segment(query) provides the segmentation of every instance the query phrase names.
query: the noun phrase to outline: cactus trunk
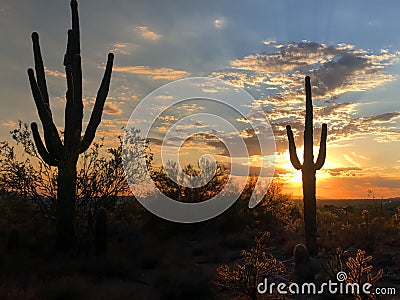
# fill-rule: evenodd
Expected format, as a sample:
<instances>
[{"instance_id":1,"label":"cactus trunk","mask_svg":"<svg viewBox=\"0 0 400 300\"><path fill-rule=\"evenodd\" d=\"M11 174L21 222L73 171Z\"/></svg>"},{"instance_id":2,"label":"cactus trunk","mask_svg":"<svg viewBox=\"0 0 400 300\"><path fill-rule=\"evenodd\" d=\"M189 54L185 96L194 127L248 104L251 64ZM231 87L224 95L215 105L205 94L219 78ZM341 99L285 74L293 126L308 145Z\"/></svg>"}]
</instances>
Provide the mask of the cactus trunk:
<instances>
[{"instance_id":1,"label":"cactus trunk","mask_svg":"<svg viewBox=\"0 0 400 300\"><path fill-rule=\"evenodd\" d=\"M316 217L316 170L318 170L324 165L326 154L327 125L323 123L322 127L319 154L316 162L314 164L313 147L313 113L310 78L307 76L305 79L306 103L306 112L304 136L304 157L303 164L300 163L296 152L296 148L292 131L290 125L286 126L289 143L289 149L290 159L295 169L302 171L303 191L304 213L305 234L306 244L311 255L316 255L318 251Z\"/></svg>"},{"instance_id":2,"label":"cactus trunk","mask_svg":"<svg viewBox=\"0 0 400 300\"><path fill-rule=\"evenodd\" d=\"M318 249L317 242L317 237L316 214L316 183L315 170L312 169L306 170L306 168L302 172L303 188L304 217L305 235L306 243L307 247L312 255L316 254Z\"/></svg>"},{"instance_id":3,"label":"cactus trunk","mask_svg":"<svg viewBox=\"0 0 400 300\"><path fill-rule=\"evenodd\" d=\"M57 248L62 250L67 249L72 245L73 245L75 233L74 227L75 213L76 177L76 162L60 161L58 168L58 175L57 182L58 188L57 193L56 214Z\"/></svg>"},{"instance_id":4,"label":"cactus trunk","mask_svg":"<svg viewBox=\"0 0 400 300\"><path fill-rule=\"evenodd\" d=\"M31 127L35 144L38 152L44 161L51 166L58 167L56 216L57 222L56 226L57 236L57 248L66 252L74 245L74 233L76 190L77 169L76 165L80 154L87 150L95 137L95 133L100 122L104 105L109 89L114 55L109 53L106 68L89 122L83 137L82 136L83 103L82 98L82 74L80 50L80 32L79 27L78 4L76 0L71 0L72 24L72 29L68 30L68 37L67 48L64 61L67 83L65 119L64 141L63 143L52 118L43 62L39 42L39 36L35 31L32 35L35 69L28 69L28 76L33 96L43 128L44 144L42 140L35 122L31 123Z\"/></svg>"}]
</instances>

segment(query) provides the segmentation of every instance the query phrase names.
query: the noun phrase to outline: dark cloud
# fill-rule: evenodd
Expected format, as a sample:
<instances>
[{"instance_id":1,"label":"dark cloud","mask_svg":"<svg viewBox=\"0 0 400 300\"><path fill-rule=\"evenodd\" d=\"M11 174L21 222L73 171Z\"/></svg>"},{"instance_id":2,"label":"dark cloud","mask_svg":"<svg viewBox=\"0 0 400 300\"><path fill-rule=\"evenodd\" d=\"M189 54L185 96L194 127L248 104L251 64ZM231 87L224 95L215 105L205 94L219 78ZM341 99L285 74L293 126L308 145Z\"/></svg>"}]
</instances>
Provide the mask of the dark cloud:
<instances>
[{"instance_id":1,"label":"dark cloud","mask_svg":"<svg viewBox=\"0 0 400 300\"><path fill-rule=\"evenodd\" d=\"M345 88L343 87L347 85L347 81L351 80L355 73L360 70L367 69L367 70L372 67L371 62L370 63L367 58L351 53L345 53L337 57L337 60L330 61L325 63L316 71L312 73L314 86L313 90L314 96L321 96L323 97L336 89Z\"/></svg>"}]
</instances>

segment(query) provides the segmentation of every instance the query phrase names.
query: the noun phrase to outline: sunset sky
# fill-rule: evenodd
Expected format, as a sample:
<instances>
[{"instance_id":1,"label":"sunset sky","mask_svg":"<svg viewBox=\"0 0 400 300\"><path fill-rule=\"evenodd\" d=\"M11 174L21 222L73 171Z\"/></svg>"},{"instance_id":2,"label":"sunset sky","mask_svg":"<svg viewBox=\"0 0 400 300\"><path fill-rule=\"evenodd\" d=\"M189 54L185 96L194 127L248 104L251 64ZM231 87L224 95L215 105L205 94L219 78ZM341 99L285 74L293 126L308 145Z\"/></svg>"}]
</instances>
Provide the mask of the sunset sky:
<instances>
[{"instance_id":1,"label":"sunset sky","mask_svg":"<svg viewBox=\"0 0 400 300\"><path fill-rule=\"evenodd\" d=\"M313 88L315 140L314 156L318 155L319 135L322 122L328 124L327 158L323 169L317 172L317 197L330 199L347 198L366 198L368 189L373 189L376 198L400 196L400 32L400 1L274 1L232 1L228 0L180 1L83 0L79 2L84 84L85 122L89 118L108 52L112 51L116 55L110 91L97 137L104 137L107 145L115 143L135 106L151 91L174 80L197 76L211 76L225 80L243 88L261 103L274 131L276 143L276 176L284 185L285 191L297 196L301 194L301 173L290 165L285 125L290 124L293 129L301 162L305 107L304 76L310 75ZM0 140L9 139L9 131L16 128L18 120L26 122L39 121L29 87L26 69L34 65L30 35L33 30L39 32L42 52L46 68L52 111L57 126L63 127L66 85L62 63L65 50L67 30L70 26L69 1L39 0L35 1L1 0L0 5L0 39L1 47L0 98L3 104L0 113ZM201 138L184 144L188 151L223 153L222 149ZM164 131L173 120L165 116L157 130ZM179 109L187 111L196 107L188 105ZM158 145L151 145L153 151L157 151ZM251 140L251 132L244 138Z\"/></svg>"}]
</instances>

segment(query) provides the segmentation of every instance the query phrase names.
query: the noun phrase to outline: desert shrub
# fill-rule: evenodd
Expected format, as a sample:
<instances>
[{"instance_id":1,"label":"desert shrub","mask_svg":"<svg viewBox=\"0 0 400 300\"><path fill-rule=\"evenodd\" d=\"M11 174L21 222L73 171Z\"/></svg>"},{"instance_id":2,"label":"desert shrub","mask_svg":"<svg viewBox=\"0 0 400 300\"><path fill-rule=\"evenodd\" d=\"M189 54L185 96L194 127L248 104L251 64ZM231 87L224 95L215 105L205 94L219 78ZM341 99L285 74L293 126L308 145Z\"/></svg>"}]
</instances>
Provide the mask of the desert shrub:
<instances>
[{"instance_id":1,"label":"desert shrub","mask_svg":"<svg viewBox=\"0 0 400 300\"><path fill-rule=\"evenodd\" d=\"M265 278L267 278L268 282L277 282L278 275L284 276L286 271L284 264L269 254L265 243L267 238L269 237L269 232L264 232L261 236L255 238L255 246L249 250L242 250L242 263L236 263L232 269L227 265L222 265L217 268L217 274L218 278L216 282L213 282L218 286L223 287L241 293L251 299L257 299L257 285Z\"/></svg>"},{"instance_id":2,"label":"desert shrub","mask_svg":"<svg viewBox=\"0 0 400 300\"><path fill-rule=\"evenodd\" d=\"M5 195L14 194L29 199L36 204L44 216L52 218L55 212L54 206L56 195L56 179L57 175L56 171L45 163L36 150L28 125L24 124L20 121L18 128L10 132L15 143L15 146L9 142L5 141L0 142L0 189Z\"/></svg>"},{"instance_id":3,"label":"desert shrub","mask_svg":"<svg viewBox=\"0 0 400 300\"><path fill-rule=\"evenodd\" d=\"M369 252L372 253L378 248L386 237L382 235L382 232L389 233L383 230L387 227L384 219L375 213L371 213L368 209L361 209L350 214L349 212L346 216L342 216L330 224L330 220L326 223L321 222L318 227L322 249L323 247L328 251L332 250L338 247L348 248L349 247L364 249ZM323 214L329 217L326 213Z\"/></svg>"},{"instance_id":4,"label":"desert shrub","mask_svg":"<svg viewBox=\"0 0 400 300\"><path fill-rule=\"evenodd\" d=\"M396 211L391 218L391 222L396 226L399 228L400 228L400 206L398 207L397 207Z\"/></svg>"},{"instance_id":5,"label":"desert shrub","mask_svg":"<svg viewBox=\"0 0 400 300\"><path fill-rule=\"evenodd\" d=\"M373 265L369 264L372 261L373 257L369 255L367 256L365 251L359 249L354 253L350 253L339 248L337 248L334 255L330 257L328 257L324 266L329 278L333 281L337 281L337 274L340 272L345 272L347 276L344 280L347 283L356 283L360 286L366 283L374 284L382 278L383 274L383 270L379 269L374 275L373 270ZM373 293L366 295L354 293L354 299L360 300L363 299L376 299L376 295Z\"/></svg>"},{"instance_id":6,"label":"desert shrub","mask_svg":"<svg viewBox=\"0 0 400 300\"><path fill-rule=\"evenodd\" d=\"M262 224L272 224L274 223L279 226L293 226L296 221L301 218L301 212L298 207L291 198L289 194L284 193L283 188L283 184L277 180L273 180L270 184L266 193L259 204L251 210L252 215ZM248 180L245 188L241 195L240 199L241 199L248 203L253 192L258 178L255 176L251 176Z\"/></svg>"},{"instance_id":7,"label":"desert shrub","mask_svg":"<svg viewBox=\"0 0 400 300\"><path fill-rule=\"evenodd\" d=\"M3 230L13 228L22 228L26 225L31 223L31 220L35 218L36 212L35 208L30 201L25 198L16 195L14 196L8 196L0 199L0 226Z\"/></svg>"},{"instance_id":8,"label":"desert shrub","mask_svg":"<svg viewBox=\"0 0 400 300\"><path fill-rule=\"evenodd\" d=\"M336 213L331 211L324 208L320 208L322 209L317 209L317 221L319 241L319 245L322 250L329 251L334 250L337 246L338 232L340 232L341 225L342 223L340 217Z\"/></svg>"},{"instance_id":9,"label":"desert shrub","mask_svg":"<svg viewBox=\"0 0 400 300\"><path fill-rule=\"evenodd\" d=\"M330 211L326 210L322 210L318 209L317 212L317 222L318 226L328 225L332 226L333 225L338 221L339 217L334 213Z\"/></svg>"},{"instance_id":10,"label":"desert shrub","mask_svg":"<svg viewBox=\"0 0 400 300\"><path fill-rule=\"evenodd\" d=\"M8 280L4 278L0 278L0 299L4 300L8 299L17 300L32 300L36 299L35 294L31 288L25 288L23 287L19 284L15 282Z\"/></svg>"},{"instance_id":11,"label":"desert shrub","mask_svg":"<svg viewBox=\"0 0 400 300\"><path fill-rule=\"evenodd\" d=\"M168 161L165 167L160 167L150 166L151 176L157 188L165 195L175 200L185 202L192 203L205 201L215 196L222 191L229 178L229 176L222 164L217 164L214 175L213 172L214 170L209 162L204 160L200 161L201 166L196 167L190 164L184 166L181 171L178 163L172 161ZM204 185L194 188L186 187L192 184L197 186L202 184ZM201 168L205 170L205 172L201 174ZM176 183L178 182L186 183L185 185ZM212 176L211 180L207 182L207 179ZM185 174L190 176L184 178Z\"/></svg>"}]
</instances>

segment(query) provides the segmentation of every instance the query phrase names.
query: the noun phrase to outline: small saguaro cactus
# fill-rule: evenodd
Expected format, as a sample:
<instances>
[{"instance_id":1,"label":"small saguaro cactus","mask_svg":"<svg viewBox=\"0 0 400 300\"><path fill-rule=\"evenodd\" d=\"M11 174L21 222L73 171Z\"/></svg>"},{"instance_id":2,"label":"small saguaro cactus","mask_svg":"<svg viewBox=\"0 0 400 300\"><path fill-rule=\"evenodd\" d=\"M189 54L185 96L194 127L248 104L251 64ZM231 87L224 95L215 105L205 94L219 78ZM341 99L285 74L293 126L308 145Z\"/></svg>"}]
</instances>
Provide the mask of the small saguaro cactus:
<instances>
[{"instance_id":1,"label":"small saguaro cactus","mask_svg":"<svg viewBox=\"0 0 400 300\"><path fill-rule=\"evenodd\" d=\"M294 248L293 253L295 265L295 277L297 282L306 282L310 280L314 279L313 269L311 265L310 256L306 246L302 244L297 244Z\"/></svg>"},{"instance_id":2,"label":"small saguaro cactus","mask_svg":"<svg viewBox=\"0 0 400 300\"><path fill-rule=\"evenodd\" d=\"M327 124L323 124L322 127L319 153L316 161L314 164L313 147L313 110L311 94L311 90L310 77L306 75L305 80L306 102L306 112L304 136L304 159L303 164L301 164L297 155L295 142L290 124L286 126L289 143L289 151L291 163L296 170L302 170L303 193L304 211L305 235L307 248L312 256L318 253L317 236L316 213L316 171L322 168L324 164L326 155Z\"/></svg>"},{"instance_id":3,"label":"small saguaro cactus","mask_svg":"<svg viewBox=\"0 0 400 300\"><path fill-rule=\"evenodd\" d=\"M34 31L32 35L35 70L28 68L28 76L35 104L43 127L44 137L44 144L39 134L38 127L35 122L31 123L31 127L35 144L39 154L48 165L58 167L56 216L57 248L64 251L69 250L73 244L74 238L74 223L76 188L77 170L76 166L79 155L88 149L94 138L97 128L100 123L104 105L109 89L114 55L109 53L104 75L96 99L92 114L83 137L82 136L83 103L82 98L82 74L80 48L80 33L79 26L78 5L76 0L71 0L72 22L72 29L68 29L68 36L66 53L64 57L64 63L67 83L64 136L62 141L56 126L52 118L43 62L39 42L39 35Z\"/></svg>"}]
</instances>

